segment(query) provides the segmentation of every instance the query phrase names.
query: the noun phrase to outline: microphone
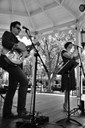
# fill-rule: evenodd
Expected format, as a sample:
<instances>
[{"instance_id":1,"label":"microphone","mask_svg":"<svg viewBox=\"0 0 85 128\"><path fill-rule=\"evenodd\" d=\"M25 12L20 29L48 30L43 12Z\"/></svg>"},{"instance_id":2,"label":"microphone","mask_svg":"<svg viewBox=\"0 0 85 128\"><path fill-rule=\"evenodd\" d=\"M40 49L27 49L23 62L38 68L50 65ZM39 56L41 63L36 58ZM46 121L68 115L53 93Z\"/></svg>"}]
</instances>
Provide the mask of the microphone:
<instances>
[{"instance_id":1,"label":"microphone","mask_svg":"<svg viewBox=\"0 0 85 128\"><path fill-rule=\"evenodd\" d=\"M84 49L82 47L75 44L71 44L79 48Z\"/></svg>"},{"instance_id":2,"label":"microphone","mask_svg":"<svg viewBox=\"0 0 85 128\"><path fill-rule=\"evenodd\" d=\"M23 26L22 27L23 29L28 30L29 30L27 27Z\"/></svg>"}]
</instances>

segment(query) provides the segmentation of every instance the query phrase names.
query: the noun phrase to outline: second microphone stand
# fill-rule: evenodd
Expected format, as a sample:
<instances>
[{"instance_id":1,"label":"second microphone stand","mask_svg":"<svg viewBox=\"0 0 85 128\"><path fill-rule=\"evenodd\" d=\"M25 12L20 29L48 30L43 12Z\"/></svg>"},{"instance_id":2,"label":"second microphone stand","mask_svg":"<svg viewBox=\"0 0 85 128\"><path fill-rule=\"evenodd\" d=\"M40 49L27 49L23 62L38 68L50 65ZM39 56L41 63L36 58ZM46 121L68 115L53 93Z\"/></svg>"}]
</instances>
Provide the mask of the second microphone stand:
<instances>
[{"instance_id":1,"label":"second microphone stand","mask_svg":"<svg viewBox=\"0 0 85 128\"><path fill-rule=\"evenodd\" d=\"M38 52L38 51L35 46L32 40L32 35L31 37L30 32L28 33L29 30L26 29L25 32L26 32L28 37L30 40L32 44L32 48L33 47L35 51L34 55L35 59L34 64L33 77L33 106L31 107L33 107L32 111L32 115L31 122L34 127L35 128L36 127L35 116L35 106L36 92L36 84L37 86L36 82L37 70L37 62L38 56L41 61L44 67L46 72L48 73L48 71L42 59L41 58L39 53Z\"/></svg>"},{"instance_id":2,"label":"second microphone stand","mask_svg":"<svg viewBox=\"0 0 85 128\"><path fill-rule=\"evenodd\" d=\"M79 58L80 64L79 68L80 66L80 75L79 73L80 79L79 77L80 81L79 83L80 85L80 95L79 93L80 98L80 102L78 106L78 108L74 108L73 111L72 109L70 113L72 114L78 112L79 109L81 111L81 115L85 115L84 110L84 103L81 99L81 91L82 77L82 72L84 77L85 77L84 69L83 66L81 58L79 51L79 49L78 48L82 48L81 47L77 47L77 48Z\"/></svg>"}]
</instances>

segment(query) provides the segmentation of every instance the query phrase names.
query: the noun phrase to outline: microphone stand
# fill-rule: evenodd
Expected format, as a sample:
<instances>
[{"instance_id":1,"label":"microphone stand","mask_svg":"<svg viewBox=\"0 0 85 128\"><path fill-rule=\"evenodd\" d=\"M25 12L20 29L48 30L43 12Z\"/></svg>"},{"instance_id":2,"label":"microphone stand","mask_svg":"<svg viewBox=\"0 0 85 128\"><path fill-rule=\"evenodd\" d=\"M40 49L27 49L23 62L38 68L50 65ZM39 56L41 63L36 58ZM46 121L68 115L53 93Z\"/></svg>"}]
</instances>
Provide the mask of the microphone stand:
<instances>
[{"instance_id":1,"label":"microphone stand","mask_svg":"<svg viewBox=\"0 0 85 128\"><path fill-rule=\"evenodd\" d=\"M37 73L36 75L37 71L37 57L39 57L44 67L46 72L48 73L48 71L42 59L41 58L39 53L34 44L32 40L32 37L29 30L28 29L25 29L25 31L27 35L30 40L35 51L34 55L35 59L34 66L33 79L33 88L34 86L33 92L34 96L33 97L33 104L32 108L33 106L32 111L32 117L31 115L32 119L31 117L31 123L33 127L34 128L36 128L37 126L36 125L35 112L35 106L36 92L36 79ZM42 122L45 122L45 123L49 121L49 120L48 116L46 119L48 120L45 121L45 117L44 116L44 121ZM28 32L29 31L29 34ZM37 121L37 123L38 123L38 122ZM39 128L40 127L38 127L38 128Z\"/></svg>"},{"instance_id":2,"label":"microphone stand","mask_svg":"<svg viewBox=\"0 0 85 128\"><path fill-rule=\"evenodd\" d=\"M79 65L80 69L80 104L79 106L78 104L79 108L73 108L75 109L71 110L71 114L72 114L78 111L79 110L81 110L82 113L81 114L85 113L84 112L84 103L85 102L81 101L81 84L82 80L81 82L82 71L83 73L84 78L85 76L84 70L81 58L79 51L78 47L79 48L82 48L79 46L77 46L77 49L79 58L80 62L80 67Z\"/></svg>"},{"instance_id":3,"label":"microphone stand","mask_svg":"<svg viewBox=\"0 0 85 128\"><path fill-rule=\"evenodd\" d=\"M79 109L80 109L82 113L81 114L85 113L84 112L84 103L81 99L81 85L82 79L81 81L82 77L82 72L84 77L85 77L85 75L84 70L81 58L79 52L78 52L80 60L80 102Z\"/></svg>"},{"instance_id":4,"label":"microphone stand","mask_svg":"<svg viewBox=\"0 0 85 128\"><path fill-rule=\"evenodd\" d=\"M81 82L82 76L82 72L84 77L85 77L85 75L84 70L81 58L79 53L78 51L80 62L80 103L79 108L81 111L82 112L81 115L85 115L84 112L84 101L81 100L81 84L82 80Z\"/></svg>"},{"instance_id":5,"label":"microphone stand","mask_svg":"<svg viewBox=\"0 0 85 128\"><path fill-rule=\"evenodd\" d=\"M34 48L37 55L40 59L42 63L44 68L45 68L45 70L47 73L48 75L48 71L47 68L44 63L39 53L34 44L32 40L32 36L31 36L30 31L28 35L28 29L25 30L25 31L32 44L33 48Z\"/></svg>"}]
</instances>

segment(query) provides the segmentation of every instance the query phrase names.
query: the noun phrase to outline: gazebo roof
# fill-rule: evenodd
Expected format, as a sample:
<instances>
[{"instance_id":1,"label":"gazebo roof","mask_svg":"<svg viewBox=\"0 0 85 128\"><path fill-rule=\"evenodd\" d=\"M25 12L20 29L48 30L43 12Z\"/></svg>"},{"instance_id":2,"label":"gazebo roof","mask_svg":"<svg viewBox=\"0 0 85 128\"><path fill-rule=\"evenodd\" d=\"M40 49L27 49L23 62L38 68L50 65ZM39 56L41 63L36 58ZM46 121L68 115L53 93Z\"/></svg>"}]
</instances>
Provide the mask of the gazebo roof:
<instances>
[{"instance_id":1,"label":"gazebo roof","mask_svg":"<svg viewBox=\"0 0 85 128\"><path fill-rule=\"evenodd\" d=\"M59 30L63 28L63 29L67 29L71 27L71 26L76 24L78 20L83 19L85 14L79 10L79 7L80 5L85 3L85 1L83 0L0 0L0 35L2 35L3 31L8 30L9 30L9 26L10 22L17 20L21 22L23 26L26 26L31 31L38 31L42 33L45 33L51 31L55 31Z\"/></svg>"}]
</instances>

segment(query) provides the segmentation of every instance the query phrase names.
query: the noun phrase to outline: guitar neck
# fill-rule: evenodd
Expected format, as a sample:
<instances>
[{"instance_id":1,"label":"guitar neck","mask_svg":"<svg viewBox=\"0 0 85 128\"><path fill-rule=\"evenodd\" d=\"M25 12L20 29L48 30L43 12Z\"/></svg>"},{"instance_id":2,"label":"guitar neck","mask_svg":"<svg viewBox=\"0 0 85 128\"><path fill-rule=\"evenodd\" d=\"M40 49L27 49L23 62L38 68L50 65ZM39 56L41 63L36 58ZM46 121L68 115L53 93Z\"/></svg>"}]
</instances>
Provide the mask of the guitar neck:
<instances>
[{"instance_id":1,"label":"guitar neck","mask_svg":"<svg viewBox=\"0 0 85 128\"><path fill-rule=\"evenodd\" d=\"M27 46L26 45L26 49L29 53L33 48L33 46L31 45Z\"/></svg>"},{"instance_id":2,"label":"guitar neck","mask_svg":"<svg viewBox=\"0 0 85 128\"><path fill-rule=\"evenodd\" d=\"M27 51L30 52L34 47L35 46L40 44L38 43L39 44L36 43L36 45L35 43L33 47L33 45L30 45L26 46Z\"/></svg>"}]
</instances>

